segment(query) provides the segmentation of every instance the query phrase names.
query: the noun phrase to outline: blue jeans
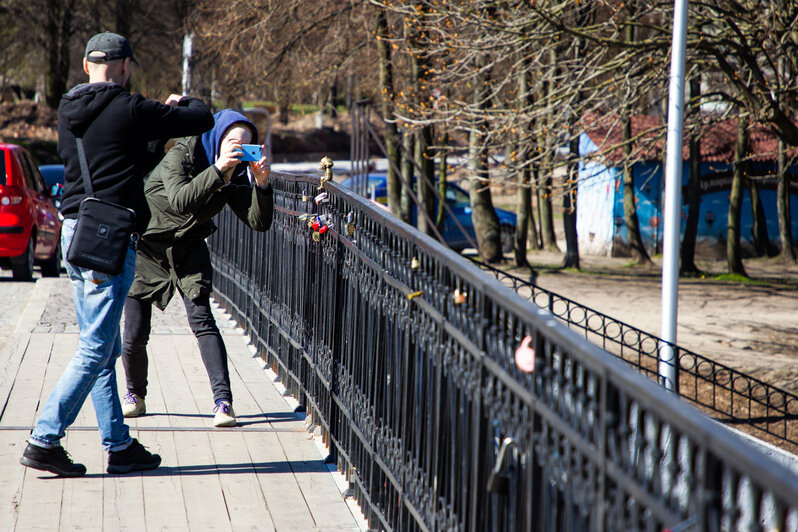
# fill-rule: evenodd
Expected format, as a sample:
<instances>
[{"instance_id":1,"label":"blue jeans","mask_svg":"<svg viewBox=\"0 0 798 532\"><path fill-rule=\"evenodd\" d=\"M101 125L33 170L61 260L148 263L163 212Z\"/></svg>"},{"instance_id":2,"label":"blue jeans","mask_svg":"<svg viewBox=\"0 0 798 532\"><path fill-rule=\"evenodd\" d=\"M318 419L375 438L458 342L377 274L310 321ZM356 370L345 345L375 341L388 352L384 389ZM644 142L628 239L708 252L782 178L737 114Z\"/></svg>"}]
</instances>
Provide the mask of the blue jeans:
<instances>
[{"instance_id":1,"label":"blue jeans","mask_svg":"<svg viewBox=\"0 0 798 532\"><path fill-rule=\"evenodd\" d=\"M62 249L67 272L72 282L74 303L80 332L78 347L44 406L29 440L33 444L48 448L59 446L66 429L73 423L87 396L91 394L104 449L110 452L123 450L132 443L128 427L124 421L117 389L115 363L121 352L120 322L128 290L132 283L135 271L135 252L132 246L128 249L123 272L114 276L74 266L66 262L66 253L74 234L75 220L65 219L62 231Z\"/></svg>"}]
</instances>

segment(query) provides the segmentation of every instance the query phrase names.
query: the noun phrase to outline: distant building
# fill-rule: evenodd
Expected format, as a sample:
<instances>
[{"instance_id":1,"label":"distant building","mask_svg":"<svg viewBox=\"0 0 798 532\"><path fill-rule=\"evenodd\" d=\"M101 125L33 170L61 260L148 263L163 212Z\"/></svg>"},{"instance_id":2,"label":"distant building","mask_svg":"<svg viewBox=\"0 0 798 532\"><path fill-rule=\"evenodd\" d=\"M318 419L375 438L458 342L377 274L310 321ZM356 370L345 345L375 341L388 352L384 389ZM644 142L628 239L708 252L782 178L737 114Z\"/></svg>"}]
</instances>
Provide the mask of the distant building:
<instances>
[{"instance_id":1,"label":"distant building","mask_svg":"<svg viewBox=\"0 0 798 532\"><path fill-rule=\"evenodd\" d=\"M590 128L580 136L580 162L577 201L577 228L580 253L610 256L629 256L629 243L623 208L621 126L618 122L609 126ZM716 125L703 136L701 142L701 199L696 250L697 257L725 257L729 196L732 179L732 166L736 133L736 121L730 120ZM632 120L632 137L637 139L632 150L635 162L632 167L637 213L644 244L651 255L660 252L662 244L662 208L664 189L662 164L664 139L654 137L662 133L662 119L658 116L635 116ZM750 133L751 168L750 174L756 181L767 222L768 238L772 247L780 248L776 198L776 170L777 140L774 134L764 126L756 126ZM753 247L751 203L749 193L745 189L741 217L741 242L744 254L752 254ZM791 175L791 208L793 239L798 239L798 164L788 167ZM682 235L688 211L687 185L690 178L689 151L685 141L683 152ZM798 150L791 148L787 158L798 156Z\"/></svg>"}]
</instances>

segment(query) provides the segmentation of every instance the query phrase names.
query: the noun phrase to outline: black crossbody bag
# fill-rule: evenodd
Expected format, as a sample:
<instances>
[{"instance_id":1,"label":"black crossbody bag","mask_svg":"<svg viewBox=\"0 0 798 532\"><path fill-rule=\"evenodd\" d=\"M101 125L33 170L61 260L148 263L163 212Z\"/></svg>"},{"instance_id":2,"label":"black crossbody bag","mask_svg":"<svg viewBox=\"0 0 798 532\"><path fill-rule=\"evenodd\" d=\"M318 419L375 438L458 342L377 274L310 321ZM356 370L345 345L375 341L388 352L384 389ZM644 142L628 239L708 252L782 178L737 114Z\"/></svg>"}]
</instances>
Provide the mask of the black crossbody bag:
<instances>
[{"instance_id":1,"label":"black crossbody bag","mask_svg":"<svg viewBox=\"0 0 798 532\"><path fill-rule=\"evenodd\" d=\"M136 214L132 209L94 197L88 166L81 138L76 137L76 141L84 189L88 195L80 204L74 235L67 252L67 261L72 265L113 275L121 274L129 245L136 240Z\"/></svg>"}]
</instances>

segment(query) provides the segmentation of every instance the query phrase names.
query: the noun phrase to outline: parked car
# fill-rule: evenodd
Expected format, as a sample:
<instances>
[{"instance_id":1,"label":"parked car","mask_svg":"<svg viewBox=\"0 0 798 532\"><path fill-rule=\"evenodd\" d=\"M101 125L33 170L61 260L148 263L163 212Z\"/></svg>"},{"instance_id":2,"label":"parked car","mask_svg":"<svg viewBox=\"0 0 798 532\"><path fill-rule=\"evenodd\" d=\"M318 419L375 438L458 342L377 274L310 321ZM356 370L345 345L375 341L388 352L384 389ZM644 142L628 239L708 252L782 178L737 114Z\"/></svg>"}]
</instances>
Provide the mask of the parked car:
<instances>
[{"instance_id":1,"label":"parked car","mask_svg":"<svg viewBox=\"0 0 798 532\"><path fill-rule=\"evenodd\" d=\"M56 207L60 209L61 197L63 195L64 187L64 182L65 168L63 164L49 164L47 165L41 165L38 167Z\"/></svg>"},{"instance_id":2,"label":"parked car","mask_svg":"<svg viewBox=\"0 0 798 532\"><path fill-rule=\"evenodd\" d=\"M29 153L23 148L17 145L0 143L0 268L11 269L15 280L28 280L32 278L34 264L40 265L43 276L59 276L61 267L60 236L62 223L48 187Z\"/></svg>"},{"instance_id":3,"label":"parked car","mask_svg":"<svg viewBox=\"0 0 798 532\"><path fill-rule=\"evenodd\" d=\"M454 216L466 232L472 241L476 241L473 223L471 215L472 211L468 193L457 185L447 182L446 189L446 202ZM358 187L357 192L372 200L384 205L387 204L387 175L383 173L371 173L355 182L354 178L350 177L341 182L342 186L349 188ZM471 246L468 239L457 225L449 212L445 210L444 227L442 235L446 244L454 250L459 251ZM514 236L517 217L514 213L496 208L496 212L499 218L502 249L505 254L513 250ZM416 213L414 208L413 219L415 220Z\"/></svg>"}]
</instances>

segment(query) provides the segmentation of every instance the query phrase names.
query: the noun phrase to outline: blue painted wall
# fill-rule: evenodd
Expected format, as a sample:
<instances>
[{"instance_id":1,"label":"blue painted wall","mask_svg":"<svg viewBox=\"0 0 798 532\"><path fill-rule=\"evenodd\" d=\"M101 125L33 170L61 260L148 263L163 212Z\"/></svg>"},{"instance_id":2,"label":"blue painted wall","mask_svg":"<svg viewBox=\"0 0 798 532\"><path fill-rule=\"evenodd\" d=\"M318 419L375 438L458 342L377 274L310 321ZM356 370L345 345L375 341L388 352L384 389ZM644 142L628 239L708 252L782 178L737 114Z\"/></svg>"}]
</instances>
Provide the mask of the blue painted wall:
<instances>
[{"instance_id":1,"label":"blue painted wall","mask_svg":"<svg viewBox=\"0 0 798 532\"><path fill-rule=\"evenodd\" d=\"M577 202L577 227L580 249L583 253L601 255L624 254L623 250L629 243L623 208L622 170L618 167L608 167L596 162L580 163ZM732 169L729 163L704 163L700 169L707 189L702 195L699 213L697 253L713 248L717 250L725 249L730 186ZM662 165L655 162L641 162L633 165L633 177L638 219L644 243L651 254L661 251L662 235L662 217L661 208L664 191ZM768 236L773 243L779 242L775 179L760 185L759 191L767 221ZM749 195L747 189L744 193L741 217L741 240L744 245L752 245L753 220ZM683 163L682 225L681 230L683 235L688 210L686 194L690 174L689 163ZM798 244L798 195L795 183L791 197L791 210L794 242ZM598 149L585 133L580 139L580 154L584 156ZM756 176L775 172L773 165L757 164L752 170ZM793 166L791 171L798 175L798 166ZM706 176L715 176L708 182Z\"/></svg>"}]
</instances>

